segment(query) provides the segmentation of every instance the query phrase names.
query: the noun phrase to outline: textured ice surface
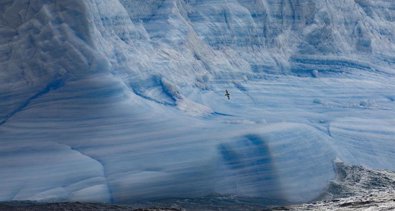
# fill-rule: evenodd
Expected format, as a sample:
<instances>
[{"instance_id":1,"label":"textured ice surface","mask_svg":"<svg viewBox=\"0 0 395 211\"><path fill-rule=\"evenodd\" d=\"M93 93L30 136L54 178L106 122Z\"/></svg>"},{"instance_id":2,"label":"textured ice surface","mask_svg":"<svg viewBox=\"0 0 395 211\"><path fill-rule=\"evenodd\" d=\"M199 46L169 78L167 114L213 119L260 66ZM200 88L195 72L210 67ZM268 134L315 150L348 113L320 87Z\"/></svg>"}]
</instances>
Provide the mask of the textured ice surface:
<instances>
[{"instance_id":1,"label":"textured ice surface","mask_svg":"<svg viewBox=\"0 0 395 211\"><path fill-rule=\"evenodd\" d=\"M0 2L0 175L0 200L75 200L125 203L138 200L172 198L191 198L219 194L258 198L274 202L301 202L316 199L326 189L335 175L333 161L337 158L347 163L394 170L395 145L395 77L395 3L390 0L327 1L241 0L216 1L200 0L88 0L84 1L4 0ZM231 93L231 101L224 98L225 88Z\"/></svg>"},{"instance_id":2,"label":"textured ice surface","mask_svg":"<svg viewBox=\"0 0 395 211\"><path fill-rule=\"evenodd\" d=\"M121 211L144 210L163 211L167 210L172 211L183 211L188 210L195 211L234 210L252 211L259 210L324 210L350 211L365 210L386 211L395 209L395 176L394 172L379 170L366 169L360 166L348 166L340 162L335 162L336 174L336 179L332 180L326 191L320 196L319 200L310 203L275 206L268 206L262 203L262 199L256 198L245 198L233 195L210 195L203 197L192 198L166 199L150 201L142 201L126 205L112 205L100 203L86 203L74 202L52 203L25 201L7 202L0 202L0 209L13 211L46 210L60 209L73 210L116 210Z\"/></svg>"}]
</instances>

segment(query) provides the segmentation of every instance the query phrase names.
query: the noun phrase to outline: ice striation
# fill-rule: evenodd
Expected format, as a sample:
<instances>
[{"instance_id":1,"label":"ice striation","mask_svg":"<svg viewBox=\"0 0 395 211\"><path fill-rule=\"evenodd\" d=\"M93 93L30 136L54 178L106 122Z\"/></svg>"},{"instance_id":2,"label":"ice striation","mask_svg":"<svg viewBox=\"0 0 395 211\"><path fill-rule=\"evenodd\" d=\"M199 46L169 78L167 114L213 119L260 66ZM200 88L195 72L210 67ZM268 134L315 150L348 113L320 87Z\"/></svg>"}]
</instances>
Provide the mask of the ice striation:
<instances>
[{"instance_id":1,"label":"ice striation","mask_svg":"<svg viewBox=\"0 0 395 211\"><path fill-rule=\"evenodd\" d=\"M360 165L375 169L395 170L395 93L395 3L391 0L177 0L88 0L84 1L4 0L0 2L0 159L0 200L79 201L123 203L170 198L198 198L213 194L260 198L265 203L296 203L317 199L329 186L336 175L335 159L341 160L347 164ZM225 89L230 90L231 100L224 98Z\"/></svg>"},{"instance_id":2,"label":"ice striation","mask_svg":"<svg viewBox=\"0 0 395 211\"><path fill-rule=\"evenodd\" d=\"M248 198L232 195L210 195L202 197L192 198L182 198L135 202L127 205L114 205L102 203L60 202L53 202L49 203L45 202L27 201L0 202L0 209L13 211L45 209L46 210L60 209L73 210L108 210L127 211L148 210L163 211L167 210L172 211L183 211L188 210L197 211L204 210L208 211L221 210L241 210L246 211L265 210L329 210L345 211L356 210L378 210L382 211L393 210L395 206L394 193L395 195L395 173L390 171L368 169L361 166L348 166L341 162L335 161L336 178L331 181L326 191L316 201L302 204L294 204L278 206L265 205L260 198Z\"/></svg>"}]
</instances>

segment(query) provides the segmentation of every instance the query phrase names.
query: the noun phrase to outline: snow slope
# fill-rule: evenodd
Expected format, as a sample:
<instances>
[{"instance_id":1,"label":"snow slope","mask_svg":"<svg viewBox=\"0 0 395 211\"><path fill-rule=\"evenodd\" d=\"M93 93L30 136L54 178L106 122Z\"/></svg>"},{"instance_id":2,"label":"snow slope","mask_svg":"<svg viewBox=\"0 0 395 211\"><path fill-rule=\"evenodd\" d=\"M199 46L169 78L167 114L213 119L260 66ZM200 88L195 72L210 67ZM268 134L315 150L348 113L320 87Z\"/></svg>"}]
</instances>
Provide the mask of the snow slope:
<instances>
[{"instance_id":1,"label":"snow slope","mask_svg":"<svg viewBox=\"0 0 395 211\"><path fill-rule=\"evenodd\" d=\"M121 203L151 199L200 197L212 194L219 194L258 198L280 203L309 201L319 197L336 175L333 163L336 158L348 163L374 168L395 170L395 118L395 80L395 3L390 0L318 0L228 0L224 1L192 0L88 0L84 1L4 0L0 3L0 167L0 200L93 201ZM225 88L231 93L231 101L224 97Z\"/></svg>"}]
</instances>

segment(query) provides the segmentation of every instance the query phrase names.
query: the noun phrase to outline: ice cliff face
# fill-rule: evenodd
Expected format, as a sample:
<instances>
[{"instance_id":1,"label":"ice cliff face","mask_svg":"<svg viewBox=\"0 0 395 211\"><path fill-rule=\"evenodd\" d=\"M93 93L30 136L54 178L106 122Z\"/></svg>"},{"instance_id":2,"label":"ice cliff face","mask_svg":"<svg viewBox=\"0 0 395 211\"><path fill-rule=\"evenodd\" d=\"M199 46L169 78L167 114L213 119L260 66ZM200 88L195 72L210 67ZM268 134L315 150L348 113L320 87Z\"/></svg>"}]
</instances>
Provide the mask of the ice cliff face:
<instances>
[{"instance_id":1,"label":"ice cliff face","mask_svg":"<svg viewBox=\"0 0 395 211\"><path fill-rule=\"evenodd\" d=\"M214 193L266 198L277 202L295 202L311 200L320 195L334 177L333 159L338 158L348 163L366 165L373 168L394 169L394 104L395 30L395 3L390 0L148 0L58 0L2 0L0 4L0 134L1 141L0 162L0 200L77 200L123 202L133 200L172 197L198 197ZM224 89L231 91L231 101L224 100Z\"/></svg>"},{"instance_id":2,"label":"ice cliff face","mask_svg":"<svg viewBox=\"0 0 395 211\"><path fill-rule=\"evenodd\" d=\"M21 81L19 76L23 76L26 82L35 84L36 80L42 81L43 76L65 75L78 77L85 72L119 72L131 75L140 75L139 79L156 75L164 75L176 83L179 78L189 81L193 78L222 77L236 74L235 78L257 72L293 72L297 74L310 73L315 69L329 72L339 66L347 66L353 69L373 69L381 63L393 63L394 43L394 6L392 1L341 0L333 1L301 1L297 0L265 1L258 0L254 1L166 1L162 0L146 1L70 1L59 3L54 2L22 0L17 2L7 1L1 2L2 18L2 61L10 74L4 75L2 82L13 80ZM391 71L381 65L378 71ZM24 59L23 64L15 61Z\"/></svg>"}]
</instances>

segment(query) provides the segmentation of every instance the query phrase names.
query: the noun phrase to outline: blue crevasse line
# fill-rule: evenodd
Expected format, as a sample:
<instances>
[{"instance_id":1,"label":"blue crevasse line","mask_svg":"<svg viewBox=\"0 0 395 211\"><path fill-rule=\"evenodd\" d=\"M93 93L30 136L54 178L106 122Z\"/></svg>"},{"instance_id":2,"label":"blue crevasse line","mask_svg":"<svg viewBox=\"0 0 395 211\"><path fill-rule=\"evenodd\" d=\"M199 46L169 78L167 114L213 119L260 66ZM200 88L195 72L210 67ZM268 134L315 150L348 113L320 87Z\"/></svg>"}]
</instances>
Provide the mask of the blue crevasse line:
<instances>
[{"instance_id":1,"label":"blue crevasse line","mask_svg":"<svg viewBox=\"0 0 395 211\"><path fill-rule=\"evenodd\" d=\"M84 156L85 156L97 162L102 168L103 177L105 178L106 183L108 190L109 198L110 196L109 201L110 203L114 203L115 201L113 195L112 187L111 187L107 177L108 175L105 166L104 162L98 158L92 156L87 153L86 153L81 149L74 147L73 147L69 145L65 145L67 146L72 150L77 152Z\"/></svg>"},{"instance_id":2,"label":"blue crevasse line","mask_svg":"<svg viewBox=\"0 0 395 211\"><path fill-rule=\"evenodd\" d=\"M21 111L29 105L33 100L38 98L50 92L51 91L58 89L63 86L64 86L64 80L62 79L56 79L48 84L48 85L38 92L23 102L15 109L4 117L4 119L0 122L0 126L4 124L13 116L17 113Z\"/></svg>"},{"instance_id":3,"label":"blue crevasse line","mask_svg":"<svg viewBox=\"0 0 395 211\"><path fill-rule=\"evenodd\" d=\"M174 103L164 102L166 101L160 101L153 98L147 96L132 87L130 87L130 89L133 93L142 98L147 100L152 101L156 103L161 104L167 106L174 106L176 105L175 101Z\"/></svg>"},{"instance_id":4,"label":"blue crevasse line","mask_svg":"<svg viewBox=\"0 0 395 211\"><path fill-rule=\"evenodd\" d=\"M224 113L218 112L214 112L211 114L221 116L231 117L234 117L234 115Z\"/></svg>"}]
</instances>

